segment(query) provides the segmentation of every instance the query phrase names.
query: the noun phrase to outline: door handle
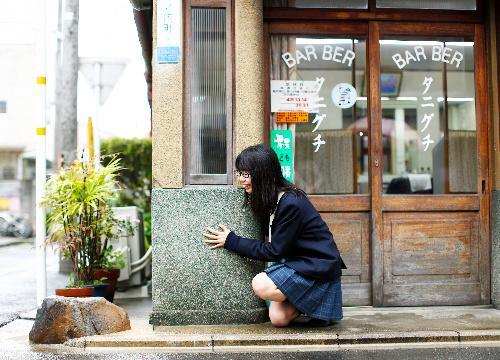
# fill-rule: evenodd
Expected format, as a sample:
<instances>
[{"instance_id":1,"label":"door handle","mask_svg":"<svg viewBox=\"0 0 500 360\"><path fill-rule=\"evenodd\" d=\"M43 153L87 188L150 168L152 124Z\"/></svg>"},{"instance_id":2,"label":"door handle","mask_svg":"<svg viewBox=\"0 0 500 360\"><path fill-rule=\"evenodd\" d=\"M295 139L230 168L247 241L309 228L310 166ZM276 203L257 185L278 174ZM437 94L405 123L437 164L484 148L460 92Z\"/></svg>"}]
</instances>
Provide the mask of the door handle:
<instances>
[{"instance_id":1,"label":"door handle","mask_svg":"<svg viewBox=\"0 0 500 360\"><path fill-rule=\"evenodd\" d=\"M482 179L481 184L481 188L482 190L481 189L483 196L486 192L486 180L484 179Z\"/></svg>"}]
</instances>

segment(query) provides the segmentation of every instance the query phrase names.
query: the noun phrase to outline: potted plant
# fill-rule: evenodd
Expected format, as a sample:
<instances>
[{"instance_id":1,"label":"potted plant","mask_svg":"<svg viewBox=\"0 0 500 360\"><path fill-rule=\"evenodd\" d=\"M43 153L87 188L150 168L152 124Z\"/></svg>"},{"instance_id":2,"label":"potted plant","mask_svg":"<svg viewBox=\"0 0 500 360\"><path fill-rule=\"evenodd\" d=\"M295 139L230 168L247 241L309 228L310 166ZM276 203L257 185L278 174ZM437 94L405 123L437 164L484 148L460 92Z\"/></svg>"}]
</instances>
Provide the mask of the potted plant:
<instances>
[{"instance_id":1,"label":"potted plant","mask_svg":"<svg viewBox=\"0 0 500 360\"><path fill-rule=\"evenodd\" d=\"M70 273L70 280L68 285L64 288L59 288L55 290L56 295L70 297L89 297L93 296L94 292L94 288L87 286L86 282L82 281L75 281L74 273Z\"/></svg>"},{"instance_id":2,"label":"potted plant","mask_svg":"<svg viewBox=\"0 0 500 360\"><path fill-rule=\"evenodd\" d=\"M97 262L96 268L94 272L94 279L103 279L104 283L108 284L104 296L108 301L113 302L117 282L120 275L120 269L125 268L124 255L123 250L117 249L113 249L112 245L105 244Z\"/></svg>"},{"instance_id":3,"label":"potted plant","mask_svg":"<svg viewBox=\"0 0 500 360\"><path fill-rule=\"evenodd\" d=\"M92 284L93 285L87 285L87 287L93 289L93 293L92 296L95 297L106 297L106 293L107 289L109 286L109 284L105 282L107 278L102 278L100 279L95 279Z\"/></svg>"},{"instance_id":4,"label":"potted plant","mask_svg":"<svg viewBox=\"0 0 500 360\"><path fill-rule=\"evenodd\" d=\"M71 260L73 274L69 286L73 289L77 288L81 289L94 285L95 278L94 274L109 240L118 236L120 220L114 216L111 206L111 202L116 195L117 182L116 177L120 168L118 158L114 158L105 166L93 167L93 161L75 161L71 166L61 169L59 173L52 176L47 183L47 188L45 196L42 200L41 205L47 206L50 210L47 218L49 234L46 243L56 247L62 252L63 256ZM58 293L63 294L65 289L59 289Z\"/></svg>"}]
</instances>

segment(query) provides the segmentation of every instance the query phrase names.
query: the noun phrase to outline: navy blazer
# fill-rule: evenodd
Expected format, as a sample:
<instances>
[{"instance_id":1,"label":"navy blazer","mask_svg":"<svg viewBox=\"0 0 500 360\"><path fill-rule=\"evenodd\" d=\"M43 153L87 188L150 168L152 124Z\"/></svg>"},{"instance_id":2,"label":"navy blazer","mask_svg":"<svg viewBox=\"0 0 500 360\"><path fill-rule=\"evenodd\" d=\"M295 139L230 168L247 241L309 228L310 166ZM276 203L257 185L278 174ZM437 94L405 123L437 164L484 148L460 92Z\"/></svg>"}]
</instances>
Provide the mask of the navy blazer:
<instances>
[{"instance_id":1,"label":"navy blazer","mask_svg":"<svg viewBox=\"0 0 500 360\"><path fill-rule=\"evenodd\" d=\"M240 237L231 231L226 240L224 247L245 257L260 260L276 262L283 258L287 259L286 265L303 275L323 280L337 280L341 275L341 269L345 267L333 238L332 234L318 212L305 195L297 195L291 192L285 192L278 204L271 228L272 243Z\"/></svg>"}]
</instances>

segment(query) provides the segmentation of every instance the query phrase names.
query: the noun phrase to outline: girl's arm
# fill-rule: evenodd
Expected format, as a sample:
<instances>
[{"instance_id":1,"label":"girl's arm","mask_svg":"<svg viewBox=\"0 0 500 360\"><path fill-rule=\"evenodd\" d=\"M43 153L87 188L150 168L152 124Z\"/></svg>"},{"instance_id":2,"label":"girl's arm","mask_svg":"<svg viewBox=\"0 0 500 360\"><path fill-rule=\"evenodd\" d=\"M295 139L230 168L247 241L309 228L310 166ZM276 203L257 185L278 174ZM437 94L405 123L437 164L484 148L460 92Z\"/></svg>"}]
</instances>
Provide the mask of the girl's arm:
<instances>
[{"instance_id":1,"label":"girl's arm","mask_svg":"<svg viewBox=\"0 0 500 360\"><path fill-rule=\"evenodd\" d=\"M299 232L302 225L301 223L300 208L296 202L283 202L283 207L280 211L279 216L276 216L273 224L272 239L271 243L240 237L231 231L228 235L224 245L224 248L237 253L242 256L254 259L268 261L278 261L283 258L288 256L291 252L296 235Z\"/></svg>"}]
</instances>

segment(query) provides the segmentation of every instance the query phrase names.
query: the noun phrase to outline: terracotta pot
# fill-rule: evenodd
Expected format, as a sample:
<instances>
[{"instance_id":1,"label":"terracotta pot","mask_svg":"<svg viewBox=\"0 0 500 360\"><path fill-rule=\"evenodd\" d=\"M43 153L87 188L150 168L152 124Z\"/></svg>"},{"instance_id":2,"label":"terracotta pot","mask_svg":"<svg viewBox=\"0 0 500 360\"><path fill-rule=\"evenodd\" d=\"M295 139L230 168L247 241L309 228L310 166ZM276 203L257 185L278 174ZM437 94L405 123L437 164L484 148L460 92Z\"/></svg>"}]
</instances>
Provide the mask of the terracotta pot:
<instances>
[{"instance_id":1,"label":"terracotta pot","mask_svg":"<svg viewBox=\"0 0 500 360\"><path fill-rule=\"evenodd\" d=\"M120 274L120 269L96 269L94 272L94 279L99 280L103 278L107 279L102 281L108 285L105 291L105 299L111 302L113 302L115 290L116 288L117 280Z\"/></svg>"},{"instance_id":2,"label":"terracotta pot","mask_svg":"<svg viewBox=\"0 0 500 360\"><path fill-rule=\"evenodd\" d=\"M69 297L89 297L93 296L93 291L94 291L93 287L86 287L84 288L60 288L55 290L56 295L60 296Z\"/></svg>"}]
</instances>

